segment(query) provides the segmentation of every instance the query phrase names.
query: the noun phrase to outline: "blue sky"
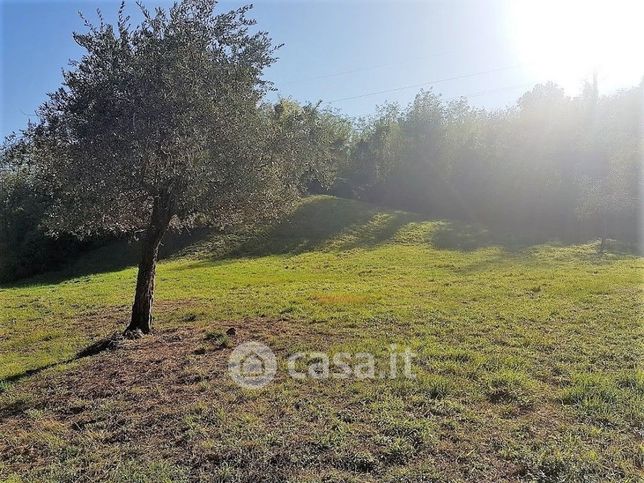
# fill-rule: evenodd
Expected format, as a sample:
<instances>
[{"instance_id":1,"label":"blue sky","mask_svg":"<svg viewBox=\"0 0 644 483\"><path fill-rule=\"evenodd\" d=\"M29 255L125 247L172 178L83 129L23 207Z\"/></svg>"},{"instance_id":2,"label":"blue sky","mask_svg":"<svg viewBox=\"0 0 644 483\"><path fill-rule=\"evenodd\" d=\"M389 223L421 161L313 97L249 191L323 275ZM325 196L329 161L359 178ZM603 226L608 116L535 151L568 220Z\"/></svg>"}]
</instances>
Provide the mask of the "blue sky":
<instances>
[{"instance_id":1,"label":"blue sky","mask_svg":"<svg viewBox=\"0 0 644 483\"><path fill-rule=\"evenodd\" d=\"M291 96L302 101L321 101L351 116L369 115L383 101L409 102L421 87L431 87L448 98L466 96L475 104L490 108L501 107L511 103L533 84L550 79L561 83L572 96L599 66L600 82L605 91L636 84L644 73L644 56L638 54L644 41L637 14L644 13L643 2L587 0L582 8L579 0L571 0L563 9L555 0L423 1L260 1L256 2L252 14L261 29L268 31L276 43L286 44L279 52L280 60L265 73L279 91L271 96ZM71 36L72 31L84 31L83 23L77 13L80 9L91 19L96 18L95 10L99 7L108 21L113 21L118 1L63 1L0 0L2 4L2 87L2 136L23 127L47 93L61 85L61 70L69 61L82 55ZM222 12L247 2L223 1L218 7ZM135 22L139 17L135 3L128 0L128 11ZM146 6L168 6L169 2L146 0Z\"/></svg>"}]
</instances>

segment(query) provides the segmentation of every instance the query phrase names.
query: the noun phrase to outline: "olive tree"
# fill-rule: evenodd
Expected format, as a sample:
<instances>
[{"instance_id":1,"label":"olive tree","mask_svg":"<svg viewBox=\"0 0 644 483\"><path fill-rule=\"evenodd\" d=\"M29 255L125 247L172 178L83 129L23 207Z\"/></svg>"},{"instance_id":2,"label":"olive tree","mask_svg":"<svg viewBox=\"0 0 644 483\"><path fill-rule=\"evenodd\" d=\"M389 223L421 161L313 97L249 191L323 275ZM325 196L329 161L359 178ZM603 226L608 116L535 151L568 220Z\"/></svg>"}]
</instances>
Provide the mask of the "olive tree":
<instances>
[{"instance_id":1,"label":"olive tree","mask_svg":"<svg viewBox=\"0 0 644 483\"><path fill-rule=\"evenodd\" d=\"M215 13L216 0L183 0L167 10L159 9L151 12L139 4L144 20L137 26L131 28L122 3L115 26L103 22L95 26L86 21L87 33L74 33L74 39L86 52L65 71L62 86L38 109L39 121L23 131L21 153L55 197L44 220L51 233L72 233L80 237L99 232L133 233L140 235L142 247L131 319L125 332L150 332L156 265L160 242L169 228L201 223L223 227L241 221L274 217L297 196L307 166L294 152L272 149L284 143L276 142L272 120L261 107L262 98L270 87L262 78L263 69L275 61L275 47L266 32L253 31L254 21L247 17L250 6L225 13Z\"/></svg>"}]
</instances>

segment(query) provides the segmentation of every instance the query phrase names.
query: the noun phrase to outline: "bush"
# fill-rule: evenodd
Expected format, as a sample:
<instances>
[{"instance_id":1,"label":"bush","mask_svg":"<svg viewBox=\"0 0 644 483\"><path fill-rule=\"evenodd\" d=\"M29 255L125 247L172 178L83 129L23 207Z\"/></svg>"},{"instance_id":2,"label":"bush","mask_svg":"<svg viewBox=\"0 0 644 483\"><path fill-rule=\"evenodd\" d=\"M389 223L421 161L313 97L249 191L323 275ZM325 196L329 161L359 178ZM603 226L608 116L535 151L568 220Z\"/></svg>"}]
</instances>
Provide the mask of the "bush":
<instances>
[{"instance_id":1,"label":"bush","mask_svg":"<svg viewBox=\"0 0 644 483\"><path fill-rule=\"evenodd\" d=\"M0 174L0 282L7 282L57 268L87 245L70 236L64 236L53 238L47 235L41 224L45 209L51 201L34 180L20 172L7 171Z\"/></svg>"}]
</instances>

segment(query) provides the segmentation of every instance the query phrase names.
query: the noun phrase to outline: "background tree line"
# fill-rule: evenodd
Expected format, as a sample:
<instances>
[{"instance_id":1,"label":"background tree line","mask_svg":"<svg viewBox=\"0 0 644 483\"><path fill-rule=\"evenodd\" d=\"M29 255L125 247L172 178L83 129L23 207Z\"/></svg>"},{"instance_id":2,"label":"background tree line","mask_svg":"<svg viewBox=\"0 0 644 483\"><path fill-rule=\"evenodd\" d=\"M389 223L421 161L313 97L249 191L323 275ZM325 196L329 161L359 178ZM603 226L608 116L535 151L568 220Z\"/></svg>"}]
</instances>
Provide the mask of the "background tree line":
<instances>
[{"instance_id":1,"label":"background tree line","mask_svg":"<svg viewBox=\"0 0 644 483\"><path fill-rule=\"evenodd\" d=\"M606 96L598 96L596 82L589 82L579 97L567 97L562 89L551 83L536 86L522 96L514 106L503 110L489 111L473 107L464 99L445 101L431 91L421 92L405 109L393 103L380 106L377 114L357 127L351 140L346 165L340 166L334 188L336 193L440 217L464 219L523 233L578 240L610 237L632 242L637 239L641 201L639 188L642 157L644 84Z\"/></svg>"}]
</instances>

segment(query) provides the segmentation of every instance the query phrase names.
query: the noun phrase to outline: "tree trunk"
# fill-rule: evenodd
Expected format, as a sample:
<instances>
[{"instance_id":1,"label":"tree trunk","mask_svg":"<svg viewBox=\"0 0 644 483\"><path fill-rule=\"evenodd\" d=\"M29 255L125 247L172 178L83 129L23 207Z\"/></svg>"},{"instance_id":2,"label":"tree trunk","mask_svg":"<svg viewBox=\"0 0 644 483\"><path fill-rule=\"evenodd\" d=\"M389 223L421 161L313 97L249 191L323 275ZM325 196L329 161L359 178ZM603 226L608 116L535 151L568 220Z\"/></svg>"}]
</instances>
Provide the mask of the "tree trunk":
<instances>
[{"instance_id":1,"label":"tree trunk","mask_svg":"<svg viewBox=\"0 0 644 483\"><path fill-rule=\"evenodd\" d=\"M138 267L137 284L130 322L124 333L133 333L139 330L145 334L151 332L152 318L152 311L156 268L159 246L168 226L170 218L167 203L157 196L154 201L150 224L143 239L141 257Z\"/></svg>"}]
</instances>

